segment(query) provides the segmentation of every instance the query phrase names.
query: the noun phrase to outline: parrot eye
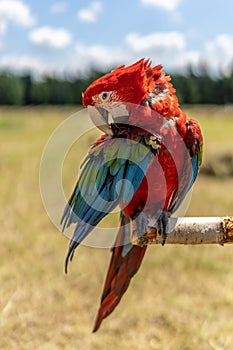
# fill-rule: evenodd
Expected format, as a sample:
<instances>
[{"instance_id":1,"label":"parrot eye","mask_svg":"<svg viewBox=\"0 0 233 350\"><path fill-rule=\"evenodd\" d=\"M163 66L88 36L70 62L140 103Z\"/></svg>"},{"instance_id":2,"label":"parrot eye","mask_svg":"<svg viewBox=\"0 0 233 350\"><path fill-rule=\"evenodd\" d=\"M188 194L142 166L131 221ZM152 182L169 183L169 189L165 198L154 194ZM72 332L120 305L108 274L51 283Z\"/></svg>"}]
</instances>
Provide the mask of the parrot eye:
<instances>
[{"instance_id":1,"label":"parrot eye","mask_svg":"<svg viewBox=\"0 0 233 350\"><path fill-rule=\"evenodd\" d=\"M107 102L110 96L111 92L103 92L100 94L100 98L101 100L106 102L106 100Z\"/></svg>"}]
</instances>

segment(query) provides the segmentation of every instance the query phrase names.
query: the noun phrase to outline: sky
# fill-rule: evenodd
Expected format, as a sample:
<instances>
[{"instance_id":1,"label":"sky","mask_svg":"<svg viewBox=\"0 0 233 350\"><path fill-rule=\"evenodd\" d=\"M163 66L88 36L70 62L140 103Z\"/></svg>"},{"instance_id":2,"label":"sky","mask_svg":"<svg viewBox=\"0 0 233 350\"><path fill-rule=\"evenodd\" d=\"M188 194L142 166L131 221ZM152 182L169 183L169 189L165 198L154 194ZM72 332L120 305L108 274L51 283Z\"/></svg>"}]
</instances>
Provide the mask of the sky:
<instances>
[{"instance_id":1,"label":"sky","mask_svg":"<svg viewBox=\"0 0 233 350\"><path fill-rule=\"evenodd\" d=\"M214 74L220 70L227 75L233 62L233 1L189 0L74 0L67 1L57 0L0 0L0 69L8 68L18 73L29 71L36 75L47 74L82 73L93 67L98 69L107 70L122 64L130 64L143 57L151 59L154 65L161 64L170 72L177 71L184 71L188 64L192 64L194 68L201 62L206 62Z\"/></svg>"}]
</instances>

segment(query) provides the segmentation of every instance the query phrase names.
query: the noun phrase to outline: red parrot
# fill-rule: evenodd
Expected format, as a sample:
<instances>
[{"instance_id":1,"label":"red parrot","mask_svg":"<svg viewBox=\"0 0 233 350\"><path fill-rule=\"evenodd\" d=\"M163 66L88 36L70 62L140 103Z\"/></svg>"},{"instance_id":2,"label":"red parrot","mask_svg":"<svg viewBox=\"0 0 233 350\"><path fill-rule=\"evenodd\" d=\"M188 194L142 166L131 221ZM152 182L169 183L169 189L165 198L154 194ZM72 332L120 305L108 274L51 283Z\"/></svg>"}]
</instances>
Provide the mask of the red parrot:
<instances>
[{"instance_id":1,"label":"red parrot","mask_svg":"<svg viewBox=\"0 0 233 350\"><path fill-rule=\"evenodd\" d=\"M83 164L81 173L74 190L66 207L61 221L64 228L72 223L77 223L66 259L66 272L68 263L72 257L75 249L80 243L105 216L117 206L121 208L120 228L114 245L99 309L93 331L97 331L103 319L107 317L117 306L128 287L131 279L138 270L147 248L143 243L143 235L152 224L156 223L159 232L162 236L162 244L165 243L168 232L168 220L171 214L177 210L196 179L202 159L203 140L201 131L197 122L191 119L187 119L186 114L180 109L177 98L169 77L162 70L161 64L152 68L151 61L142 59L132 65L128 66L121 66L93 82L83 94L83 105L88 107L91 119L105 133L91 148L88 155ZM137 234L141 246L132 244L132 231Z\"/></svg>"}]
</instances>

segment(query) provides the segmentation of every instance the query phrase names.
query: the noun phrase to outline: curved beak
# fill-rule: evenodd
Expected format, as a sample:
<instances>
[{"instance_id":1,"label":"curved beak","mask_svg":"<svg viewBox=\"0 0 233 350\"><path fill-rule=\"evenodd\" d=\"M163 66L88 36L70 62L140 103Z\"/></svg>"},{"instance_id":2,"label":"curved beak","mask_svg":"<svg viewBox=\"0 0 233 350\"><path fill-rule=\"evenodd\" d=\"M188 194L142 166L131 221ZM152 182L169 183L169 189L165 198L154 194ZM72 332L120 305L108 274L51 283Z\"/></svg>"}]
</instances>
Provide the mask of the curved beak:
<instances>
[{"instance_id":1,"label":"curved beak","mask_svg":"<svg viewBox=\"0 0 233 350\"><path fill-rule=\"evenodd\" d=\"M126 114L126 110L125 109L123 114L122 107L120 111L119 108L114 108L114 106L111 106L107 109L99 106L88 106L88 109L89 115L93 122L100 130L109 135L113 135L113 130L112 132L111 124L127 123L128 117L129 116L124 114Z\"/></svg>"},{"instance_id":2,"label":"curved beak","mask_svg":"<svg viewBox=\"0 0 233 350\"><path fill-rule=\"evenodd\" d=\"M88 112L91 119L96 126L102 131L107 134L112 135L113 135L113 133L110 127L109 114L109 112L105 109L101 107L98 107L88 106Z\"/></svg>"}]
</instances>

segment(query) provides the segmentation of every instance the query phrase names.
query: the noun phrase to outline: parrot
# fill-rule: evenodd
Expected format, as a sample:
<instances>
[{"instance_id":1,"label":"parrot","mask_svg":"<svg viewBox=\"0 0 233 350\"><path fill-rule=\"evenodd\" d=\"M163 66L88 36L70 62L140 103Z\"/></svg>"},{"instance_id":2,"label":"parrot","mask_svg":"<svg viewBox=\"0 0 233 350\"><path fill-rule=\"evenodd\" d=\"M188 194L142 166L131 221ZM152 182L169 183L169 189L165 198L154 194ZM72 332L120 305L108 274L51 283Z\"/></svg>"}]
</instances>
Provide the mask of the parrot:
<instances>
[{"instance_id":1,"label":"parrot","mask_svg":"<svg viewBox=\"0 0 233 350\"><path fill-rule=\"evenodd\" d=\"M123 65L102 76L90 84L82 95L82 101L95 125L103 132L102 136L92 145L87 156L82 164L80 174L73 192L65 208L61 221L64 229L74 223L75 227L65 262L65 271L67 272L68 263L73 257L75 249L106 215L113 211L116 207L120 208L120 222L118 234L111 249L111 257L93 332L98 330L104 318L111 314L118 304L140 266L144 257L147 247L143 238L149 227L156 225L158 234L161 238L162 246L167 241L169 217L178 209L195 182L202 162L203 148L203 136L198 122L193 119L188 119L185 113L180 107L170 76L163 71L162 65L153 66L151 60L143 58L128 66ZM138 237L139 244L134 244L133 233Z\"/></svg>"}]
</instances>

